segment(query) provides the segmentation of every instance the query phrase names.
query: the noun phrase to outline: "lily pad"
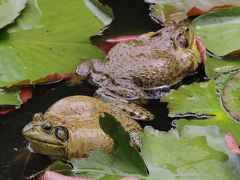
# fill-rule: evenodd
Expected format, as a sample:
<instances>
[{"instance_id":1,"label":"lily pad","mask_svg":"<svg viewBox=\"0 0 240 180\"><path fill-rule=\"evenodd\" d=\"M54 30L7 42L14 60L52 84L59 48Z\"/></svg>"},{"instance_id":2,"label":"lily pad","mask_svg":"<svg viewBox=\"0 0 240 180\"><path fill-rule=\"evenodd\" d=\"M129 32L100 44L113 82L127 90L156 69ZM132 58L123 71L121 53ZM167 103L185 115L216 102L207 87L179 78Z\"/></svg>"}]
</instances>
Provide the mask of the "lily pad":
<instances>
[{"instance_id":1,"label":"lily pad","mask_svg":"<svg viewBox=\"0 0 240 180\"><path fill-rule=\"evenodd\" d=\"M195 126L185 126L179 133L176 129L168 132L158 131L150 127L145 128L142 140L142 144L141 153L148 168L149 172L149 177L146 179L154 179L189 180L193 179L198 180L206 179L207 180L214 179L225 180L238 179L240 176L239 165L238 163L240 159L237 155L229 153L224 145L224 136L216 126L201 127Z\"/></svg>"},{"instance_id":2,"label":"lily pad","mask_svg":"<svg viewBox=\"0 0 240 180\"><path fill-rule=\"evenodd\" d=\"M75 159L71 160L73 167L71 171L73 176L81 177L85 177L85 176L89 177L89 171L91 177L94 173L95 179L97 175L102 178L111 176L115 177L134 176L143 177L147 175L147 170L145 166L144 162L138 151L133 148L130 144L130 137L118 121L112 116L106 113L105 113L104 117L100 118L99 122L102 129L107 134L112 138L114 142L112 155L107 155L101 152L97 151L92 152L89 157L80 159ZM58 163L50 167L51 170L55 170L61 172L58 168L62 166ZM65 168L66 172L65 173L69 174L68 169Z\"/></svg>"},{"instance_id":3,"label":"lily pad","mask_svg":"<svg viewBox=\"0 0 240 180\"><path fill-rule=\"evenodd\" d=\"M19 96L20 91L21 92L19 89L15 89L6 91L2 89L0 89L0 106L17 105L15 106L20 105L21 105L22 102Z\"/></svg>"},{"instance_id":4,"label":"lily pad","mask_svg":"<svg viewBox=\"0 0 240 180\"><path fill-rule=\"evenodd\" d=\"M13 22L20 14L20 13L25 7L27 0L0 0L0 29Z\"/></svg>"},{"instance_id":5,"label":"lily pad","mask_svg":"<svg viewBox=\"0 0 240 180\"><path fill-rule=\"evenodd\" d=\"M190 85L185 85L181 86L178 90L172 90L168 95L161 99L162 102L168 102L169 115L172 117L184 117L189 116L191 120L182 119L184 120L178 120L178 128L181 129L186 125L193 125L204 126L215 125L219 127L222 132L226 133L230 131L232 132L237 142L240 142L240 124L230 117L223 107L222 107L220 99L216 91L215 81L213 80L207 81L209 82L194 83ZM194 113L196 116L193 117Z\"/></svg>"},{"instance_id":6,"label":"lily pad","mask_svg":"<svg viewBox=\"0 0 240 180\"><path fill-rule=\"evenodd\" d=\"M218 56L224 56L228 54L233 54L237 53L240 49L240 35L239 37L240 29L240 7L232 7L232 8L213 10L215 11L210 11L207 13L195 19L193 22L196 28L197 35L200 36L204 43L207 49L213 53Z\"/></svg>"},{"instance_id":7,"label":"lily pad","mask_svg":"<svg viewBox=\"0 0 240 180\"><path fill-rule=\"evenodd\" d=\"M228 72L233 71L240 69L240 57L238 56L234 56L230 57L228 56L221 59L219 59L215 57L209 57L208 55L207 60L205 66L205 70L206 74L209 78L213 78L219 75L219 74Z\"/></svg>"},{"instance_id":8,"label":"lily pad","mask_svg":"<svg viewBox=\"0 0 240 180\"><path fill-rule=\"evenodd\" d=\"M27 84L36 83L38 79L44 78L49 74L57 73L64 74L74 72L76 65L80 63L81 59L94 58L100 58L105 55L96 47L92 45L89 39L91 36L97 34L100 29L104 26L104 23L92 13L83 0L75 1L77 0L29 0L27 5L28 5L21 17L10 27L1 32L0 51L0 69L1 73L0 80L0 87L7 87L16 84Z\"/></svg>"},{"instance_id":9,"label":"lily pad","mask_svg":"<svg viewBox=\"0 0 240 180\"><path fill-rule=\"evenodd\" d=\"M236 73L223 73L225 74L220 74L216 79L215 84L216 82L216 90L219 97L221 97L225 88L230 80L232 79L235 74Z\"/></svg>"},{"instance_id":10,"label":"lily pad","mask_svg":"<svg viewBox=\"0 0 240 180\"><path fill-rule=\"evenodd\" d=\"M152 12L151 13L153 17L163 23L166 23L172 20L177 21L177 22L185 19L189 16L195 16L200 15L212 9L217 8L221 8L230 7L233 5L239 5L240 3L239 1L233 0L225 1L227 0L204 0L204 2L201 0L177 0L179 1L171 0L145 0L145 2L152 3L151 8Z\"/></svg>"},{"instance_id":11,"label":"lily pad","mask_svg":"<svg viewBox=\"0 0 240 180\"><path fill-rule=\"evenodd\" d=\"M229 81L224 89L222 96L222 98L223 106L227 109L231 116L239 121L240 121L240 73L238 73Z\"/></svg>"}]
</instances>

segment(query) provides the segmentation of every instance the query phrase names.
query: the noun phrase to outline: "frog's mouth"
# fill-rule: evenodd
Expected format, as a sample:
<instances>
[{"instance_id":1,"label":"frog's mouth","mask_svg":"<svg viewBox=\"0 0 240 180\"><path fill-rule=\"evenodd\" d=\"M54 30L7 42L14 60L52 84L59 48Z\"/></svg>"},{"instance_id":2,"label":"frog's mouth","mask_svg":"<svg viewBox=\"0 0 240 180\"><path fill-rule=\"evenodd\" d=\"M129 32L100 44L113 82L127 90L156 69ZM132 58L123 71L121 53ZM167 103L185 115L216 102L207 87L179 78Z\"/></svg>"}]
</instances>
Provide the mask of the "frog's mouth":
<instances>
[{"instance_id":1,"label":"frog's mouth","mask_svg":"<svg viewBox=\"0 0 240 180\"><path fill-rule=\"evenodd\" d=\"M27 141L28 139L30 145L34 152L45 155L52 156L64 157L66 153L65 152L65 146L63 145L57 144L53 144L48 142L36 140L27 138Z\"/></svg>"},{"instance_id":2,"label":"frog's mouth","mask_svg":"<svg viewBox=\"0 0 240 180\"><path fill-rule=\"evenodd\" d=\"M43 144L45 144L53 146L60 147L65 146L63 144L59 143L55 143L51 142L38 138L32 138L24 137L30 142L38 143L36 142Z\"/></svg>"}]
</instances>

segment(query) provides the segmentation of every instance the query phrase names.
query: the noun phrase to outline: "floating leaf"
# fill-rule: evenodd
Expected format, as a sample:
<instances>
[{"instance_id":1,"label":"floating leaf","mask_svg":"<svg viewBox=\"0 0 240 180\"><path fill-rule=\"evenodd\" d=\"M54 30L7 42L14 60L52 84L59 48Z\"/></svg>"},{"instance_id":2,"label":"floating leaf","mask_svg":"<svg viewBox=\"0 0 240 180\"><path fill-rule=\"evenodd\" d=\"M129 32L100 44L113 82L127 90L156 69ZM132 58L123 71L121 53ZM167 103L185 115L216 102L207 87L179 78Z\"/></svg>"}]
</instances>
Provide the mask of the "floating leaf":
<instances>
[{"instance_id":1,"label":"floating leaf","mask_svg":"<svg viewBox=\"0 0 240 180\"><path fill-rule=\"evenodd\" d=\"M235 0L228 0L230 1L222 0L204 0L204 3L203 0L177 0L179 1L171 0L145 0L145 2L152 3L151 8L153 17L163 23L169 22L169 21L173 20L177 21L177 22L185 19L189 16L197 16L202 14L212 9L217 8L221 8L230 7L233 5L239 5L240 3L239 1Z\"/></svg>"},{"instance_id":2,"label":"floating leaf","mask_svg":"<svg viewBox=\"0 0 240 180\"><path fill-rule=\"evenodd\" d=\"M20 90L21 89L9 90L2 90L0 94L0 115L2 115L14 110L15 109L20 105L27 102L28 100L32 98L32 89L30 88L23 88Z\"/></svg>"},{"instance_id":3,"label":"floating leaf","mask_svg":"<svg viewBox=\"0 0 240 180\"><path fill-rule=\"evenodd\" d=\"M207 60L205 66L205 71L207 75L209 78L213 78L222 73L223 73L240 69L240 57L238 56L229 57L225 57L221 59L218 59L214 57L209 57L208 55Z\"/></svg>"},{"instance_id":4,"label":"floating leaf","mask_svg":"<svg viewBox=\"0 0 240 180\"><path fill-rule=\"evenodd\" d=\"M223 105L228 111L231 116L239 121L240 121L240 73L237 73L232 79L228 81L227 85L226 85L222 94L222 99Z\"/></svg>"},{"instance_id":5,"label":"floating leaf","mask_svg":"<svg viewBox=\"0 0 240 180\"><path fill-rule=\"evenodd\" d=\"M99 49L92 45L89 39L92 35L94 35L103 27L104 23L98 19L86 5L83 0L75 1L77 0L37 0L29 0L28 5L21 17L18 18L16 23L9 28L1 32L0 51L0 70L1 74L0 79L0 87L10 86L17 83L22 85L25 84L36 83L38 79L44 78L49 74L57 73L62 74L74 72L76 65L80 63L81 59L98 57L99 58L105 56Z\"/></svg>"},{"instance_id":6,"label":"floating leaf","mask_svg":"<svg viewBox=\"0 0 240 180\"><path fill-rule=\"evenodd\" d=\"M150 127L145 128L142 143L141 153L148 168L150 174L148 179L160 179L183 180L190 179L200 180L204 179L209 180L211 179L228 180L240 179L240 172L238 163L240 159L238 156L227 151L224 145L224 135L220 133L218 127L214 126L203 127L193 126L185 126L179 133L176 129L168 132L158 131Z\"/></svg>"},{"instance_id":7,"label":"floating leaf","mask_svg":"<svg viewBox=\"0 0 240 180\"><path fill-rule=\"evenodd\" d=\"M176 117L178 116L183 117L183 115L192 115L192 112L200 117L206 118L204 119L197 119L197 117L190 120L178 120L178 128L180 129L186 125L193 125L204 126L215 125L219 127L224 133L231 131L239 143L240 141L240 124L238 123L228 115L223 108L220 100L216 92L215 83L216 81L212 80L208 82L194 83L190 85L185 85L181 86L178 90L173 90L165 97L160 100L163 102L168 102L169 114L172 117Z\"/></svg>"},{"instance_id":8,"label":"floating leaf","mask_svg":"<svg viewBox=\"0 0 240 180\"><path fill-rule=\"evenodd\" d=\"M221 97L225 88L229 81L233 78L234 74L235 73L227 73L225 74L221 74L217 77L215 81L216 85L216 90L219 97Z\"/></svg>"},{"instance_id":9,"label":"floating leaf","mask_svg":"<svg viewBox=\"0 0 240 180\"><path fill-rule=\"evenodd\" d=\"M25 8L25 3L26 5L27 0L1 0L0 3L0 29L11 23L19 16L21 11Z\"/></svg>"},{"instance_id":10,"label":"floating leaf","mask_svg":"<svg viewBox=\"0 0 240 180\"><path fill-rule=\"evenodd\" d=\"M231 53L235 53L240 50L240 35L239 37L240 29L240 7L232 7L234 8L220 9L212 11L211 11L195 19L193 22L195 24L197 35L200 36L206 46L207 49L213 53L218 56L224 56Z\"/></svg>"},{"instance_id":11,"label":"floating leaf","mask_svg":"<svg viewBox=\"0 0 240 180\"><path fill-rule=\"evenodd\" d=\"M22 103L20 99L19 94L21 91L19 89L15 89L6 91L1 89L0 92L1 90L0 95L0 106L15 105L20 105Z\"/></svg>"},{"instance_id":12,"label":"floating leaf","mask_svg":"<svg viewBox=\"0 0 240 180\"><path fill-rule=\"evenodd\" d=\"M86 176L89 172L97 174L94 175L102 177L100 178L112 176L116 177L125 176L138 176L143 177L147 175L147 170L145 166L144 162L139 153L133 147L129 145L130 141L130 137L118 121L112 116L106 113L105 114L104 118L100 118L100 125L104 132L112 138L114 142L112 155L106 155L101 152L97 151L92 152L89 157L80 159L75 159L71 160L73 167L72 172L74 176L82 177L82 173ZM57 163L55 168L55 166L51 166L51 170L58 170L59 165Z\"/></svg>"}]
</instances>

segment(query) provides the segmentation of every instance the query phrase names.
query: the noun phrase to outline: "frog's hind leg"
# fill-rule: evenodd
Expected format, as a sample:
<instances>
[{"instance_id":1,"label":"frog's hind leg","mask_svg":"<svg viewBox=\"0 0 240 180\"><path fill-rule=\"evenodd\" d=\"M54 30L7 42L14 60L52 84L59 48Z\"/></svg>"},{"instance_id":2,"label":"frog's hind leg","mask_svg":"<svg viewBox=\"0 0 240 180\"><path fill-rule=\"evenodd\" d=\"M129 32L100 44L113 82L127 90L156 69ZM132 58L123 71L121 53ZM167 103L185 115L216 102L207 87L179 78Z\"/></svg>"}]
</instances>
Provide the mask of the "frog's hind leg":
<instances>
[{"instance_id":1,"label":"frog's hind leg","mask_svg":"<svg viewBox=\"0 0 240 180\"><path fill-rule=\"evenodd\" d=\"M127 116L132 119L136 120L145 121L150 121L154 119L154 115L150 112L144 108L136 104L132 103L115 102L111 102L107 104L116 112L118 112Z\"/></svg>"}]
</instances>

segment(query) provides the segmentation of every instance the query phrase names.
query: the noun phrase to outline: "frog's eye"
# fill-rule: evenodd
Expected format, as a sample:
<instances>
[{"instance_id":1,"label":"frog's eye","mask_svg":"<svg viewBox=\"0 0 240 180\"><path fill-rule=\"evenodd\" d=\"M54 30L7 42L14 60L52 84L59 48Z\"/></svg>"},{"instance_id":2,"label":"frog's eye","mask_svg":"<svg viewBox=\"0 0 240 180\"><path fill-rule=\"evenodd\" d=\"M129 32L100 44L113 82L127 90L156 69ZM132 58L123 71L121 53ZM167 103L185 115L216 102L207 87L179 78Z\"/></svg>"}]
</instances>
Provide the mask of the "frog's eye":
<instances>
[{"instance_id":1,"label":"frog's eye","mask_svg":"<svg viewBox=\"0 0 240 180\"><path fill-rule=\"evenodd\" d=\"M189 46L188 40L186 36L182 34L179 35L179 37L178 35L176 40L178 45L183 48L188 48Z\"/></svg>"},{"instance_id":2,"label":"frog's eye","mask_svg":"<svg viewBox=\"0 0 240 180\"><path fill-rule=\"evenodd\" d=\"M48 122L42 125L42 128L46 133L50 133L52 129L52 127L53 127L51 123Z\"/></svg>"},{"instance_id":3,"label":"frog's eye","mask_svg":"<svg viewBox=\"0 0 240 180\"><path fill-rule=\"evenodd\" d=\"M68 140L68 135L69 137L68 133L68 130L66 128L62 127L56 127L55 132L55 136L62 141L65 142Z\"/></svg>"}]
</instances>

